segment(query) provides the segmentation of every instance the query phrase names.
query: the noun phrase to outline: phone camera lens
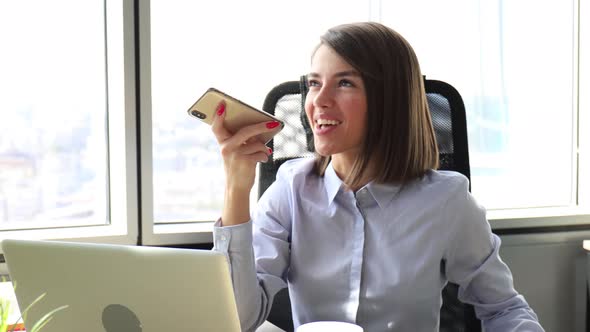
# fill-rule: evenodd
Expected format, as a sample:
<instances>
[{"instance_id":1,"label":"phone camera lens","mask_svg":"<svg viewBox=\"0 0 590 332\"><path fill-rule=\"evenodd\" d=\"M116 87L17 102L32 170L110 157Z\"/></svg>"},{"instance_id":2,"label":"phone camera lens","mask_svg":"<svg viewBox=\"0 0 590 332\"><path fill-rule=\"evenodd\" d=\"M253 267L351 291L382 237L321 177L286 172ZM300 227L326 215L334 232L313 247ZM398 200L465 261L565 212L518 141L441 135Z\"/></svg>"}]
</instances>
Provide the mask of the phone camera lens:
<instances>
[{"instance_id":1,"label":"phone camera lens","mask_svg":"<svg viewBox=\"0 0 590 332\"><path fill-rule=\"evenodd\" d=\"M200 119L204 119L206 118L206 114L204 114L198 111L194 110L193 111L192 109L191 114L194 116Z\"/></svg>"}]
</instances>

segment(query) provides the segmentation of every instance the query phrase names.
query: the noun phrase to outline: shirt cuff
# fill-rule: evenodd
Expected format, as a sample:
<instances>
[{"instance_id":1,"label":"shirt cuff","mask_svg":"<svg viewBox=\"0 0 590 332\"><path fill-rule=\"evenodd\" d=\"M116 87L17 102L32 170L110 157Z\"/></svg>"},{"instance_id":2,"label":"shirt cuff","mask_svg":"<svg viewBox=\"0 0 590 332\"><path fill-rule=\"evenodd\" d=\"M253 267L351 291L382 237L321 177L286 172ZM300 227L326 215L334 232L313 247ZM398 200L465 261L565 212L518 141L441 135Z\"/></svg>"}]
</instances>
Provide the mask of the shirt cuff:
<instances>
[{"instance_id":1,"label":"shirt cuff","mask_svg":"<svg viewBox=\"0 0 590 332\"><path fill-rule=\"evenodd\" d=\"M214 245L213 250L224 253L237 252L242 252L246 250L251 250L252 246L252 224L251 220L247 222L238 225L226 226L221 226L221 219L219 219L214 223L213 232L213 241Z\"/></svg>"}]
</instances>

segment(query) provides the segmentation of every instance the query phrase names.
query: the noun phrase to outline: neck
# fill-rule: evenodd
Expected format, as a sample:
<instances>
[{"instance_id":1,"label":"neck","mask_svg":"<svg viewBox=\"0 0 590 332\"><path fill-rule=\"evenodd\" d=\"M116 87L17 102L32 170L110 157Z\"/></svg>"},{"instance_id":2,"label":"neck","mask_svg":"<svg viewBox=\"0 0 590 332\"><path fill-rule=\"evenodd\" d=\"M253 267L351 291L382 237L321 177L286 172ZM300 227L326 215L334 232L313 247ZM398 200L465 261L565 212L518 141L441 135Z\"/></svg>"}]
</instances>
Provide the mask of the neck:
<instances>
[{"instance_id":1,"label":"neck","mask_svg":"<svg viewBox=\"0 0 590 332\"><path fill-rule=\"evenodd\" d=\"M341 154L332 155L332 166L335 172L342 181L346 181L349 175L351 174L356 157L354 158ZM364 186L371 181L374 177L372 170L371 172L372 167L366 167L362 172L361 176L361 180L352 186L347 183L345 183L347 189L352 191L356 191Z\"/></svg>"}]
</instances>

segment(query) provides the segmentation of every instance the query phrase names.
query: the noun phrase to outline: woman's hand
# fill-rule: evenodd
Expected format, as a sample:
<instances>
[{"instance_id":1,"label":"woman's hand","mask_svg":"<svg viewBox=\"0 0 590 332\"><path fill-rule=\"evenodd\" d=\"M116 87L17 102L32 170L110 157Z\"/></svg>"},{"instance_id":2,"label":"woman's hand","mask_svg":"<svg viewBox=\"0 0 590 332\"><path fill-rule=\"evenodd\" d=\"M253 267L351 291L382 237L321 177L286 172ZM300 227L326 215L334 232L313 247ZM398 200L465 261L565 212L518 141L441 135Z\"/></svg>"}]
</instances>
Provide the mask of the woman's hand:
<instances>
[{"instance_id":1,"label":"woman's hand","mask_svg":"<svg viewBox=\"0 0 590 332\"><path fill-rule=\"evenodd\" d=\"M254 183L257 162L268 162L268 156L273 152L255 137L261 134L267 132L278 126L279 122L273 121L246 126L235 133L229 132L222 123L225 117L225 103L221 102L218 106L212 124L212 130L220 146L226 177L224 208L222 215L222 225L229 225L238 224L249 220L249 195Z\"/></svg>"}]
</instances>

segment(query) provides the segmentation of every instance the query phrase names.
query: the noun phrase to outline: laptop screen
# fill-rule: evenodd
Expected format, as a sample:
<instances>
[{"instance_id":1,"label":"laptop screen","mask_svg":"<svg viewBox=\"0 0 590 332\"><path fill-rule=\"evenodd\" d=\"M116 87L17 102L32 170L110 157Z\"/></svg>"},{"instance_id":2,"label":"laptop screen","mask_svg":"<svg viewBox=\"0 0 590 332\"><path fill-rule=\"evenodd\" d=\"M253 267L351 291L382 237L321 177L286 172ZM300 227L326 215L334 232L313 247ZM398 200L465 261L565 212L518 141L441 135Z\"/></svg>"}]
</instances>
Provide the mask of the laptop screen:
<instances>
[{"instance_id":1,"label":"laptop screen","mask_svg":"<svg viewBox=\"0 0 590 332\"><path fill-rule=\"evenodd\" d=\"M90 332L181 331L240 331L239 322L227 260L222 253L206 250L181 249L49 241L4 240L2 244L11 279L16 286L15 292L21 311L42 294L46 295L30 309L24 326L30 327L45 314L58 307L68 305L65 309L55 313L51 321L44 327L43 332L83 331Z\"/></svg>"}]
</instances>

